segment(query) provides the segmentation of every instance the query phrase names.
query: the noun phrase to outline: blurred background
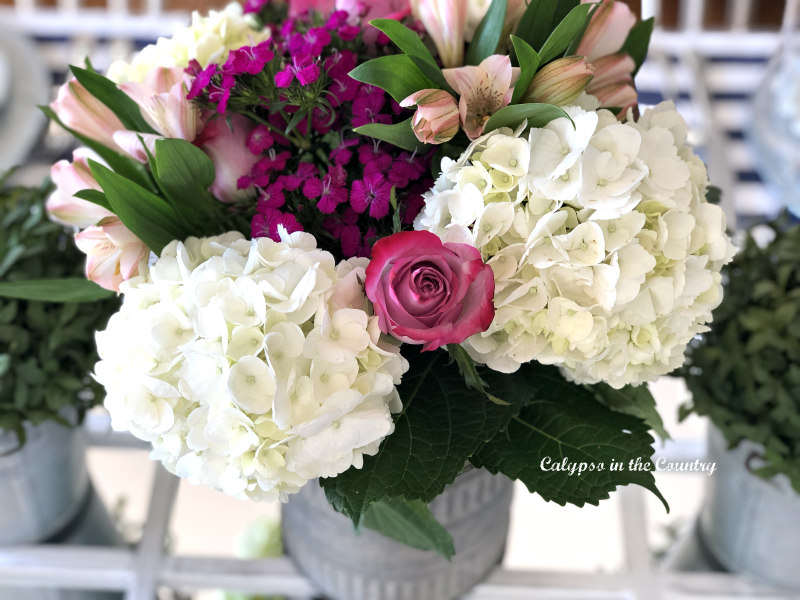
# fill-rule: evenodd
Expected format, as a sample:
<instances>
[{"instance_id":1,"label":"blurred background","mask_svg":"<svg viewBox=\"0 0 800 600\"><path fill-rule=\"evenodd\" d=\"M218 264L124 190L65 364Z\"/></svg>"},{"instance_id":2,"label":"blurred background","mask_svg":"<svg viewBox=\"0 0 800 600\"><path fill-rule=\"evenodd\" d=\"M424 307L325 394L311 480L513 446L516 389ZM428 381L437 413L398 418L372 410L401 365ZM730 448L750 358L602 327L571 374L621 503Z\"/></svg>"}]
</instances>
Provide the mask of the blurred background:
<instances>
[{"instance_id":1,"label":"blurred background","mask_svg":"<svg viewBox=\"0 0 800 600\"><path fill-rule=\"evenodd\" d=\"M674 100L692 128L692 138L708 165L712 182L723 190L722 202L731 227L740 228L776 214L784 204L797 196L796 142L784 139L779 143L796 145L779 149L765 136L771 124L756 127L756 118L775 93L769 78L780 62L778 57L792 51L799 0L632 0L628 2L644 18L655 16L657 25L648 61L636 80L642 104L654 104L664 99ZM57 86L65 81L69 63L82 64L88 55L97 70L164 35L170 35L175 24L188 21L191 10L205 11L225 5L218 0L0 0L0 171L18 165L17 179L32 185L48 175L50 164L67 155L73 144L69 136L48 125L35 106L51 101ZM505 566L512 569L578 573L613 573L631 565L633 548L658 560L690 551L692 524L701 502L706 476L701 473L657 473L658 485L672 505L668 516L655 498L618 494L598 507L578 508L549 505L520 486L515 497L512 526ZM277 518L280 507L236 501L214 491L181 483L170 525L170 551L182 555L232 556L253 554L251 542L236 537L260 520ZM89 455L92 478L102 500L112 511L129 542L136 542L148 517L148 506L155 469L142 446L111 444L104 416L98 413L88 421L95 443ZM658 446L657 454L673 460L701 460L705 454L705 422L696 416L677 424L677 409L687 396L682 381L665 378L652 387L674 441ZM716 568L694 555L695 567ZM768 168L790 176L783 181ZM766 100L757 96L758 89L767 94ZM215 591L199 597L220 597Z\"/></svg>"}]
</instances>

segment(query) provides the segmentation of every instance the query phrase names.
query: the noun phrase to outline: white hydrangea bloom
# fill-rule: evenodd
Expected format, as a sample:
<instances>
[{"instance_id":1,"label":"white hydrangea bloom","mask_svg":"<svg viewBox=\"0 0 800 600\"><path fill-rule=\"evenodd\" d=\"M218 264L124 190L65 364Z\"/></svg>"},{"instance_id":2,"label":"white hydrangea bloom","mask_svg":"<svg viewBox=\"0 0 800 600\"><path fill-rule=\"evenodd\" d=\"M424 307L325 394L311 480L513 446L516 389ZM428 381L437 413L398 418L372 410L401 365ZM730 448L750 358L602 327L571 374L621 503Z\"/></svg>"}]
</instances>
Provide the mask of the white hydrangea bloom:
<instances>
[{"instance_id":1,"label":"white hydrangea bloom","mask_svg":"<svg viewBox=\"0 0 800 600\"><path fill-rule=\"evenodd\" d=\"M336 265L332 255L318 248L310 233L283 234L281 243L264 238L248 241L239 233L170 243L153 265L123 284L124 304L97 338L100 359L94 376L107 388L106 406L116 430L126 430L153 444L153 455L170 470L196 483L212 486L234 496L255 499L285 499L312 478L334 476L363 462L363 455L375 454L381 441L394 430L392 414L402 409L396 386L408 367L397 346L382 336L363 291L366 259L352 259Z\"/></svg>"},{"instance_id":2,"label":"white hydrangea bloom","mask_svg":"<svg viewBox=\"0 0 800 600\"><path fill-rule=\"evenodd\" d=\"M270 29L256 30L254 22L248 15L244 15L242 5L237 2L228 5L221 11L211 11L205 16L193 11L191 24L187 27L177 27L171 38L160 37L155 44L150 44L137 53L130 62L119 60L112 63L106 76L117 84L128 82L143 82L146 76L155 69L161 67L169 68L176 67L186 68L191 60L197 60L204 68L212 63L222 64L227 58L228 52L247 45L254 45L270 38Z\"/></svg>"},{"instance_id":3,"label":"white hydrangea bloom","mask_svg":"<svg viewBox=\"0 0 800 600\"><path fill-rule=\"evenodd\" d=\"M735 252L726 232L723 210L704 201L708 178L704 165L686 143L687 125L669 102L646 111L638 121L619 122L610 111L565 106L572 120L558 118L542 128L495 131L476 140L458 160L444 160L441 174L414 226L426 229L449 241L465 241L476 246L494 270L496 316L490 328L463 343L474 359L502 372L512 372L531 360L560 366L567 377L581 383L606 382L615 387L649 381L681 365L686 344L711 321L711 311L721 300L720 269Z\"/></svg>"}]
</instances>

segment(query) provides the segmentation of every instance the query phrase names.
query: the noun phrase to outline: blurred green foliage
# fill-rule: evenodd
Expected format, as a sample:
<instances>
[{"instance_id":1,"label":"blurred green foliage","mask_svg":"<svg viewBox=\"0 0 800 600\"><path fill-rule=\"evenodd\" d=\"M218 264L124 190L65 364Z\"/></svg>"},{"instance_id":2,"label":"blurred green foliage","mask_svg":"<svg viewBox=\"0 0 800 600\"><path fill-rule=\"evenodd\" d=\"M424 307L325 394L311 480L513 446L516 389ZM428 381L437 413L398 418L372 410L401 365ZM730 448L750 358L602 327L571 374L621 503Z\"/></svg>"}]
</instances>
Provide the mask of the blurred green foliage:
<instances>
[{"instance_id":1,"label":"blurred green foliage","mask_svg":"<svg viewBox=\"0 0 800 600\"><path fill-rule=\"evenodd\" d=\"M749 231L743 248L723 272L725 291L723 302L715 311L711 330L690 346L687 362L677 374L684 377L694 398L681 408L681 418L692 412L708 416L723 433L731 447L746 439L763 445L766 464L756 472L767 479L781 472L788 476L795 490L800 494L800 225L791 226L785 214L777 220ZM762 248L753 235L760 239L765 235L774 239Z\"/></svg>"},{"instance_id":2,"label":"blurred green foliage","mask_svg":"<svg viewBox=\"0 0 800 600\"><path fill-rule=\"evenodd\" d=\"M35 424L51 419L67 424L62 417L63 409L74 406L81 420L87 409L102 400L102 387L88 376L97 360L94 338L94 331L104 328L111 314L117 310L120 301L115 297L89 303L59 303L18 300L0 297L0 429L15 431L24 444L24 421ZM75 246L70 234L63 227L48 220L43 204L51 190L49 181L38 188L10 186L7 175L0 178L0 283L34 279L55 279L82 277L85 257Z\"/></svg>"}]
</instances>

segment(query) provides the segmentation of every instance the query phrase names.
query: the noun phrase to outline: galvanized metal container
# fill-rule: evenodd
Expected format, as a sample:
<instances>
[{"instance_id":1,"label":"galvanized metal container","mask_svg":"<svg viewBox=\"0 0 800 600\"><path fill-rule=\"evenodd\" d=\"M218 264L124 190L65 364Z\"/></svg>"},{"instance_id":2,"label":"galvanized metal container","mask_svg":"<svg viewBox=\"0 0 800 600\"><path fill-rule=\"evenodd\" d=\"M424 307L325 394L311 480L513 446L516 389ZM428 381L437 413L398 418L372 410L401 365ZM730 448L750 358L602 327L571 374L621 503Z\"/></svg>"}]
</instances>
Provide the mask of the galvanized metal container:
<instances>
[{"instance_id":1,"label":"galvanized metal container","mask_svg":"<svg viewBox=\"0 0 800 600\"><path fill-rule=\"evenodd\" d=\"M502 476L494 476L483 470L473 470L459 476L430 506L433 514L448 530L454 538L456 553L451 562L432 552L425 552L405 546L367 529L357 536L350 520L334 511L329 505L322 489L317 483L309 483L283 507L283 534L286 551L298 566L328 597L338 600L448 600L461 595L483 579L501 560L505 547L513 488L513 482Z\"/></svg>"},{"instance_id":2,"label":"galvanized metal container","mask_svg":"<svg viewBox=\"0 0 800 600\"><path fill-rule=\"evenodd\" d=\"M85 441L81 429L73 429L48 421L36 426L26 424L27 441L23 447L18 449L18 439L13 432L0 430L0 545L13 545L35 543L52 537L74 519L86 499L89 487L89 480L85 457Z\"/></svg>"},{"instance_id":3,"label":"galvanized metal container","mask_svg":"<svg viewBox=\"0 0 800 600\"><path fill-rule=\"evenodd\" d=\"M728 570L746 575L764 583L800 591L800 496L792 488L787 477L781 475L767 481L752 474L749 469L757 467L764 450L759 445L745 441L733 450L728 450L726 441L719 430L713 427L709 430L709 459L717 463L718 470L708 479L705 498L699 519L699 532L704 543L718 561Z\"/></svg>"}]
</instances>

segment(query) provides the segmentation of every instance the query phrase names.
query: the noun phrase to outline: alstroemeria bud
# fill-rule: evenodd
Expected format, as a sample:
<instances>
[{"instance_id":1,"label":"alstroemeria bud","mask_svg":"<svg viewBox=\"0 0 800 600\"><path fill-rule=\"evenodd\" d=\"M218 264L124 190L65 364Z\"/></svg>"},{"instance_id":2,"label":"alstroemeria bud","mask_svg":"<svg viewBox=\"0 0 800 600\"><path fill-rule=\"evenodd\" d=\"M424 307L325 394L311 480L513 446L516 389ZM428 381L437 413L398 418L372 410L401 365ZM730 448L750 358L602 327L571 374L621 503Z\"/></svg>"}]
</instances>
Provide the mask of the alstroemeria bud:
<instances>
[{"instance_id":1,"label":"alstroemeria bud","mask_svg":"<svg viewBox=\"0 0 800 600\"><path fill-rule=\"evenodd\" d=\"M618 52L622 47L630 31L636 23L636 16L625 2L610 0L603 0L595 11L577 49L575 54L585 56L591 62L603 56ZM583 4L595 0L582 0Z\"/></svg>"},{"instance_id":2,"label":"alstroemeria bud","mask_svg":"<svg viewBox=\"0 0 800 600\"><path fill-rule=\"evenodd\" d=\"M603 56L591 63L594 68L594 77L587 87L587 93L593 93L592 90L601 88L607 85L622 83L633 83L633 72L636 66L634 61L629 55L622 53Z\"/></svg>"},{"instance_id":3,"label":"alstroemeria bud","mask_svg":"<svg viewBox=\"0 0 800 600\"><path fill-rule=\"evenodd\" d=\"M405 107L418 106L412 121L412 127L417 138L423 143L440 144L448 141L454 137L458 131L460 125L459 108L454 97L444 90L426 89L414 93L400 102L400 106Z\"/></svg>"},{"instance_id":4,"label":"alstroemeria bud","mask_svg":"<svg viewBox=\"0 0 800 600\"><path fill-rule=\"evenodd\" d=\"M85 89L74 77L59 88L57 99L50 104L51 108L65 125L80 134L111 148L115 148L113 137L114 131L126 129L112 111Z\"/></svg>"},{"instance_id":5,"label":"alstroemeria bud","mask_svg":"<svg viewBox=\"0 0 800 600\"><path fill-rule=\"evenodd\" d=\"M638 99L638 95L634 87L629 83L617 83L604 86L599 89L592 90L592 94L597 97L603 107L618 107L622 109L619 114L619 118L623 119L626 115L628 108L636 106Z\"/></svg>"},{"instance_id":6,"label":"alstroemeria bud","mask_svg":"<svg viewBox=\"0 0 800 600\"><path fill-rule=\"evenodd\" d=\"M434 43L445 68L455 68L463 65L464 45L464 38L467 22L468 0L410 0L411 7L415 18L421 21Z\"/></svg>"},{"instance_id":7,"label":"alstroemeria bud","mask_svg":"<svg viewBox=\"0 0 800 600\"><path fill-rule=\"evenodd\" d=\"M523 102L540 102L558 105L567 104L576 99L592 80L594 69L582 56L570 56L553 61L537 72L523 97Z\"/></svg>"}]
</instances>

